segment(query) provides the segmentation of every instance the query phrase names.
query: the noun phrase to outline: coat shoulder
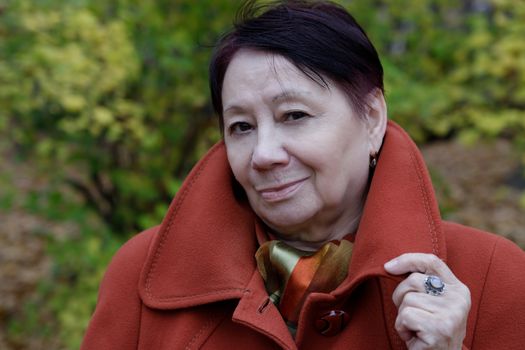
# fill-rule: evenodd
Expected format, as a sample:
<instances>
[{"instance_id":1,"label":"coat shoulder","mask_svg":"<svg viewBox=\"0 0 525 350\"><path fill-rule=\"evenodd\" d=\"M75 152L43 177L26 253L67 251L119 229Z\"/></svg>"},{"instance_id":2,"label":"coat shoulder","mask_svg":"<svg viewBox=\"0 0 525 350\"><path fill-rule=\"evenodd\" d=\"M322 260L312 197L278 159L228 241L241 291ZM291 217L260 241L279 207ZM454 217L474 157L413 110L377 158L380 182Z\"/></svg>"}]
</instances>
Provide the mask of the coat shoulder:
<instances>
[{"instance_id":1,"label":"coat shoulder","mask_svg":"<svg viewBox=\"0 0 525 350\"><path fill-rule=\"evenodd\" d=\"M443 226L447 244L447 264L458 278L470 288L472 304L470 312L467 336L465 342L470 348L487 349L521 349L525 341L525 320L522 316L525 312L525 300L522 295L525 288L525 275L522 271L525 264L525 252L518 246L506 238L470 227L444 221Z\"/></svg>"},{"instance_id":2,"label":"coat shoulder","mask_svg":"<svg viewBox=\"0 0 525 350\"><path fill-rule=\"evenodd\" d=\"M141 309L142 305L138 291L138 283L141 271L148 253L150 244L159 227L153 227L133 237L120 248L110 262L100 286L98 299L96 308L85 335L81 349L85 350L98 349L113 349L120 350L135 348L138 341Z\"/></svg>"},{"instance_id":3,"label":"coat shoulder","mask_svg":"<svg viewBox=\"0 0 525 350\"><path fill-rule=\"evenodd\" d=\"M445 235L447 254L447 263L458 277L462 277L467 281L472 280L475 285L479 285L479 281L485 279L501 266L505 266L507 272L501 276L512 278L512 272L517 271L525 265L525 252L513 242L501 236L474 228L450 222L443 222L443 230Z\"/></svg>"},{"instance_id":4,"label":"coat shoulder","mask_svg":"<svg viewBox=\"0 0 525 350\"><path fill-rule=\"evenodd\" d=\"M511 254L523 255L525 252L515 243L504 237L496 234L480 230L476 228L463 225L448 221L443 221L442 224L447 243L447 250L449 251L455 247L461 248L462 252L466 249L473 249L479 252L480 248L484 252L492 252L496 247L500 250L508 251Z\"/></svg>"},{"instance_id":5,"label":"coat shoulder","mask_svg":"<svg viewBox=\"0 0 525 350\"><path fill-rule=\"evenodd\" d=\"M114 256L110 264L110 267L123 267L128 266L136 268L140 265L140 269L144 263L152 241L158 232L159 226L155 226L135 235L120 247Z\"/></svg>"},{"instance_id":6,"label":"coat shoulder","mask_svg":"<svg viewBox=\"0 0 525 350\"><path fill-rule=\"evenodd\" d=\"M484 231L471 227L447 221L443 221L442 225L445 236L447 247L447 256L452 259L456 255L460 255L469 254L473 252L478 256L484 257L491 256L495 253L502 254L509 254L508 259L516 258L519 260L525 258L525 252L513 242L508 239L496 234Z\"/></svg>"},{"instance_id":7,"label":"coat shoulder","mask_svg":"<svg viewBox=\"0 0 525 350\"><path fill-rule=\"evenodd\" d=\"M150 245L158 230L158 226L146 230L132 237L120 247L113 257L107 269L102 285L103 288L105 283L109 283L113 284L112 281L121 281L125 279L135 284L134 289L138 289L138 282L142 268L147 257Z\"/></svg>"}]
</instances>

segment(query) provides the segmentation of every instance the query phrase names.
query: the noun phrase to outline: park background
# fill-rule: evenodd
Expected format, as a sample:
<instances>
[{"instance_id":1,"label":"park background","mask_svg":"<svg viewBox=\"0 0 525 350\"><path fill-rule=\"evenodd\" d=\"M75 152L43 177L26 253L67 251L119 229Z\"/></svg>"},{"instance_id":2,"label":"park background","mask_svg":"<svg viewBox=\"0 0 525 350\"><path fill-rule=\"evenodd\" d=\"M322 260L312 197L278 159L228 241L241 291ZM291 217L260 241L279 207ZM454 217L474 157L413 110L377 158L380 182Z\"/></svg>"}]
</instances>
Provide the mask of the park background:
<instances>
[{"instance_id":1,"label":"park background","mask_svg":"<svg viewBox=\"0 0 525 350\"><path fill-rule=\"evenodd\" d=\"M96 302L97 287L110 259L119 246L137 232L159 223L191 166L220 136L208 97L207 66L213 43L231 24L240 1L222 0L0 0L0 349L77 349ZM351 0L339 2L354 14L378 49L384 65L389 117L402 125L419 144L428 163L445 218L505 235L525 248L525 0Z\"/></svg>"}]
</instances>

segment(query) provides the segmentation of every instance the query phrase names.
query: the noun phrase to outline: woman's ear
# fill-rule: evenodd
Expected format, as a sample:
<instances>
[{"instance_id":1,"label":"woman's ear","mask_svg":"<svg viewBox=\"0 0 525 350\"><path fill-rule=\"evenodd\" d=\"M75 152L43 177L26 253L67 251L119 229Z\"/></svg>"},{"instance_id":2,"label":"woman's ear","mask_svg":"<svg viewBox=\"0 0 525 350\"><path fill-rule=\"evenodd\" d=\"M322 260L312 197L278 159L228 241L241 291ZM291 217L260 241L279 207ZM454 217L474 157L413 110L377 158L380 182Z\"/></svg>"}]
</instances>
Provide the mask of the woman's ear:
<instances>
[{"instance_id":1,"label":"woman's ear","mask_svg":"<svg viewBox=\"0 0 525 350\"><path fill-rule=\"evenodd\" d=\"M387 108L383 93L380 89L375 89L367 95L367 107L366 120L369 139L370 155L375 155L380 150L386 130L387 124Z\"/></svg>"}]
</instances>

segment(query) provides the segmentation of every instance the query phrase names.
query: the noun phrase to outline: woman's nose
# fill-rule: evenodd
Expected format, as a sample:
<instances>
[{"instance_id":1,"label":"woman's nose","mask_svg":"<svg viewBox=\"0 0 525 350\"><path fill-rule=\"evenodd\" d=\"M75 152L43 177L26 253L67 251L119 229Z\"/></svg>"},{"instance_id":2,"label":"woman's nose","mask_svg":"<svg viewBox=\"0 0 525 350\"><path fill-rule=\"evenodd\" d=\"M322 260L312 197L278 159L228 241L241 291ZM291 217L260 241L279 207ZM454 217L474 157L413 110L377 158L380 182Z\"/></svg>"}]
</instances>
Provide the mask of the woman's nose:
<instances>
[{"instance_id":1,"label":"woman's nose","mask_svg":"<svg viewBox=\"0 0 525 350\"><path fill-rule=\"evenodd\" d=\"M268 130L264 131L259 131L256 144L252 154L252 167L259 170L268 170L274 168L274 167L288 164L290 156L284 146L280 135L274 130Z\"/></svg>"}]
</instances>

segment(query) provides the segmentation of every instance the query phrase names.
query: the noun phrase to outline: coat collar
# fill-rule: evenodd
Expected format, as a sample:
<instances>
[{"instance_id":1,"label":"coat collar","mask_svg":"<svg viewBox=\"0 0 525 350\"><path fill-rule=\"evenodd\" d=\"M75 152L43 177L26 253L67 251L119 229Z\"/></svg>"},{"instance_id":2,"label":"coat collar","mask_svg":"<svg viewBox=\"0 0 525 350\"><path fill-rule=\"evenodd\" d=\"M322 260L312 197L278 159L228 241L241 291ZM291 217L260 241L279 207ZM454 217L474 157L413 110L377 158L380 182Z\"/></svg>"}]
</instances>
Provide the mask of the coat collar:
<instances>
[{"instance_id":1,"label":"coat collar","mask_svg":"<svg viewBox=\"0 0 525 350\"><path fill-rule=\"evenodd\" d=\"M384 142L367 197L363 214L356 236L349 272L349 277L343 285L353 285L356 281L371 275L382 276L397 280L385 272L383 266L385 262L404 253L412 252L431 253L446 261L446 248L439 210L430 178L423 159L417 147L404 130L390 120Z\"/></svg>"},{"instance_id":2,"label":"coat collar","mask_svg":"<svg viewBox=\"0 0 525 350\"><path fill-rule=\"evenodd\" d=\"M218 142L199 162L190 173L171 204L169 209L150 248L140 279L139 292L144 303L149 307L163 309L173 309L198 305L223 300L241 298L246 291L256 268L254 254L257 248L255 217L245 200L237 198L232 190L233 176L229 167L223 142ZM373 178L356 238L348 278L337 291L342 291L370 275L388 276L382 266L387 260L406 252L423 252L434 253L444 260L446 255L438 207L434 197L431 182L423 160L416 146L399 126L389 122L380 158Z\"/></svg>"}]
</instances>

